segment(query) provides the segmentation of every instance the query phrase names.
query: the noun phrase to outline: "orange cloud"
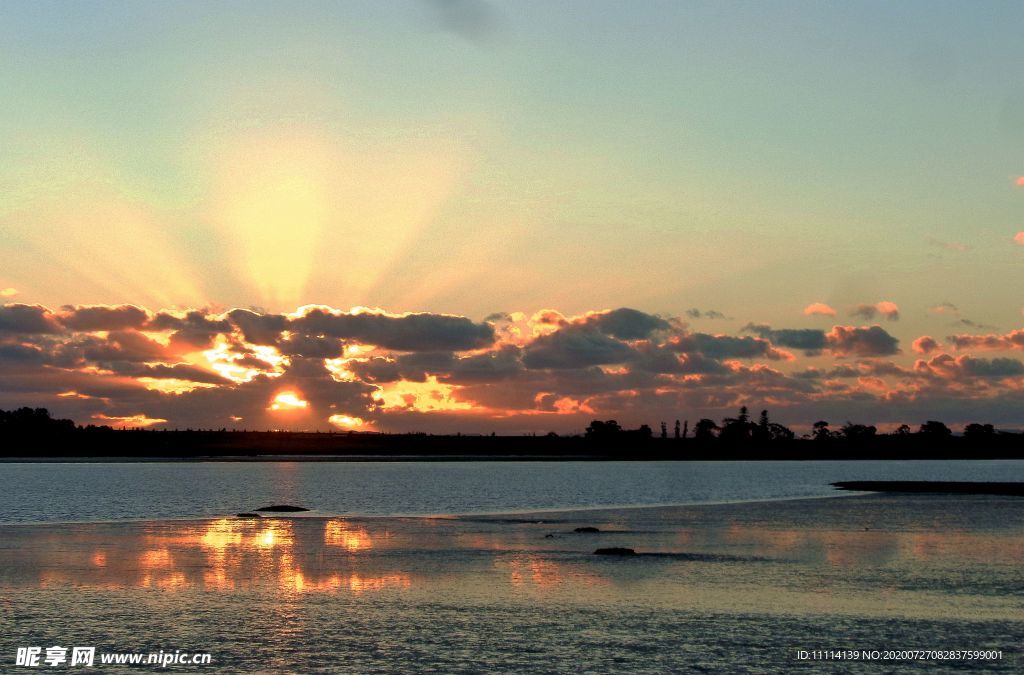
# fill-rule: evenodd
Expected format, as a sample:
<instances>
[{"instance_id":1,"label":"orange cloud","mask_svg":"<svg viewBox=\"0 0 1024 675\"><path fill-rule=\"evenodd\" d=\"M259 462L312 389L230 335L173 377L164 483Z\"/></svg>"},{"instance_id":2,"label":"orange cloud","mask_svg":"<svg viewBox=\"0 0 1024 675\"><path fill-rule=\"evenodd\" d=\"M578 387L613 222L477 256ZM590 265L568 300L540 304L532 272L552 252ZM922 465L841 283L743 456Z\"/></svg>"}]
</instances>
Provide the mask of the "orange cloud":
<instances>
[{"instance_id":1,"label":"orange cloud","mask_svg":"<svg viewBox=\"0 0 1024 675\"><path fill-rule=\"evenodd\" d=\"M1020 245L1024 245L1024 231L1018 231L1014 237L1015 242Z\"/></svg>"},{"instance_id":2,"label":"orange cloud","mask_svg":"<svg viewBox=\"0 0 1024 675\"><path fill-rule=\"evenodd\" d=\"M939 349L940 345L935 339L929 336L922 336L913 341L912 347L915 352L922 354L928 354Z\"/></svg>"},{"instance_id":3,"label":"orange cloud","mask_svg":"<svg viewBox=\"0 0 1024 675\"><path fill-rule=\"evenodd\" d=\"M8 298L14 296L18 294L18 290L12 287L8 287L0 290L0 297Z\"/></svg>"},{"instance_id":4,"label":"orange cloud","mask_svg":"<svg viewBox=\"0 0 1024 675\"><path fill-rule=\"evenodd\" d=\"M834 316L837 314L836 310L827 304L819 302L814 302L803 309L803 314L809 316L817 315L826 316Z\"/></svg>"},{"instance_id":5,"label":"orange cloud","mask_svg":"<svg viewBox=\"0 0 1024 675\"><path fill-rule=\"evenodd\" d=\"M302 399L296 392L290 391L286 391L277 394L274 398L268 410L275 411L301 410L309 407L308 401Z\"/></svg>"}]
</instances>

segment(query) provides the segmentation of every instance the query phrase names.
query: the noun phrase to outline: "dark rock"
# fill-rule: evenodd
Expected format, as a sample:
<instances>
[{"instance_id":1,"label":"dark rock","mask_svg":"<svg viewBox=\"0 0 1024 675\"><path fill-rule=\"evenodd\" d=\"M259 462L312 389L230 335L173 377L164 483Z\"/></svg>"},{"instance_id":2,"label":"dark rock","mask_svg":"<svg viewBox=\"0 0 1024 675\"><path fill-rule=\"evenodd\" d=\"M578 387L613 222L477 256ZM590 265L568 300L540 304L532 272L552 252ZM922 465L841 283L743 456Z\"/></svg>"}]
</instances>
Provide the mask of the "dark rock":
<instances>
[{"instance_id":1,"label":"dark rock","mask_svg":"<svg viewBox=\"0 0 1024 675\"><path fill-rule=\"evenodd\" d=\"M601 531L595 527L591 527L578 527L574 529L574 532L579 533L598 533Z\"/></svg>"},{"instance_id":2,"label":"dark rock","mask_svg":"<svg viewBox=\"0 0 1024 675\"><path fill-rule=\"evenodd\" d=\"M303 507L290 505L273 505L255 509L255 511L264 512L303 512L311 510Z\"/></svg>"},{"instance_id":3,"label":"dark rock","mask_svg":"<svg viewBox=\"0 0 1024 675\"><path fill-rule=\"evenodd\" d=\"M256 513L251 513L245 512L247 513L240 513L236 514L236 518L249 519L257 519L261 518L260 514Z\"/></svg>"},{"instance_id":4,"label":"dark rock","mask_svg":"<svg viewBox=\"0 0 1024 675\"><path fill-rule=\"evenodd\" d=\"M638 554L631 548L611 547L613 548L600 548L594 551L594 555L600 555L627 556L634 556Z\"/></svg>"},{"instance_id":5,"label":"dark rock","mask_svg":"<svg viewBox=\"0 0 1024 675\"><path fill-rule=\"evenodd\" d=\"M554 534L549 533L544 536L545 539L552 539L556 538Z\"/></svg>"}]
</instances>

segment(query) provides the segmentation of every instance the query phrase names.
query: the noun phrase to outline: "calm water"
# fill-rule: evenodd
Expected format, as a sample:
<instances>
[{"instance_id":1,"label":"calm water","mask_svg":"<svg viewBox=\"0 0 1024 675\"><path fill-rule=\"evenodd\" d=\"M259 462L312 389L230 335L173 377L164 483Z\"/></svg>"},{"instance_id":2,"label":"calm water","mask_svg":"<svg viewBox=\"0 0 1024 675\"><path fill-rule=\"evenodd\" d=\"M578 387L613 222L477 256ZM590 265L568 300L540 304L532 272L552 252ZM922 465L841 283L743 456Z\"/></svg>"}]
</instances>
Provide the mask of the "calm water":
<instances>
[{"instance_id":1,"label":"calm water","mask_svg":"<svg viewBox=\"0 0 1024 675\"><path fill-rule=\"evenodd\" d=\"M0 464L0 522L59 522L214 517L281 502L314 508L316 515L430 515L517 512L541 510L765 500L833 495L830 482L845 480L917 480L1024 481L1024 461L810 462L398 462L48 463Z\"/></svg>"},{"instance_id":2,"label":"calm water","mask_svg":"<svg viewBox=\"0 0 1024 675\"><path fill-rule=\"evenodd\" d=\"M271 518L0 525L0 672L11 672L17 646L95 646L97 653L183 651L213 653L211 666L170 668L179 672L431 673L930 672L1022 672L1021 645L1024 641L1024 500L1010 496L867 495L854 497L638 509L580 510L544 514L426 518ZM800 662L800 650L976 649L1002 651L997 661ZM629 546L641 554L630 558L595 556L595 547ZM598 527L599 533L574 532L582 526ZM90 672L138 672L105 667Z\"/></svg>"}]
</instances>

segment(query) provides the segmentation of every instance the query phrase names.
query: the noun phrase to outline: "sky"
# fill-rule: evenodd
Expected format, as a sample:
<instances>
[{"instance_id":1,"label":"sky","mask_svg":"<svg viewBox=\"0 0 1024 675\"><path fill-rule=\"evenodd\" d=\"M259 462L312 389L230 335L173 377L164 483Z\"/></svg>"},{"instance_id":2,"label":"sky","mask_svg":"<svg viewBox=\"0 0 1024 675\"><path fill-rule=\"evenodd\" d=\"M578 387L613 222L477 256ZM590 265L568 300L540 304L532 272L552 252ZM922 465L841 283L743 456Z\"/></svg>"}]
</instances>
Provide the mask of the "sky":
<instances>
[{"instance_id":1,"label":"sky","mask_svg":"<svg viewBox=\"0 0 1024 675\"><path fill-rule=\"evenodd\" d=\"M1024 237L1024 7L1014 2L488 2L484 0L420 0L413 2L60 2L4 0L0 13L0 408L39 406L80 422L120 426L498 432L579 432L594 417L630 425L730 415L742 404L801 429L818 419L892 426L934 419L1024 428L1024 300L1021 290Z\"/></svg>"}]
</instances>

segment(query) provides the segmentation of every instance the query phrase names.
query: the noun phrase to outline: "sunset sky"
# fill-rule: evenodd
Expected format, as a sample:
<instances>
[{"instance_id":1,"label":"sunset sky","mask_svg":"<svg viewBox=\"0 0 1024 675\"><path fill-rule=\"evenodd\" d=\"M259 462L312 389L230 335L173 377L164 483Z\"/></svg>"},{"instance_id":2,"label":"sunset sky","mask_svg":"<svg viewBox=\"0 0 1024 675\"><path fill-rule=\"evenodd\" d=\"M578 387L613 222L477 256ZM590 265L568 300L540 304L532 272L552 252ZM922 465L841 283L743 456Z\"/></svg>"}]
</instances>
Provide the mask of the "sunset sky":
<instances>
[{"instance_id":1,"label":"sunset sky","mask_svg":"<svg viewBox=\"0 0 1024 675\"><path fill-rule=\"evenodd\" d=\"M817 419L896 425L934 419L1024 428L1024 39L1024 6L1017 2L487 2L476 0L397 2L59 2L4 0L0 13L0 407L41 406L82 423L153 426L492 432L579 431L594 417L635 425L730 415L743 404L802 430Z\"/></svg>"}]
</instances>

